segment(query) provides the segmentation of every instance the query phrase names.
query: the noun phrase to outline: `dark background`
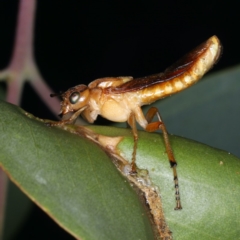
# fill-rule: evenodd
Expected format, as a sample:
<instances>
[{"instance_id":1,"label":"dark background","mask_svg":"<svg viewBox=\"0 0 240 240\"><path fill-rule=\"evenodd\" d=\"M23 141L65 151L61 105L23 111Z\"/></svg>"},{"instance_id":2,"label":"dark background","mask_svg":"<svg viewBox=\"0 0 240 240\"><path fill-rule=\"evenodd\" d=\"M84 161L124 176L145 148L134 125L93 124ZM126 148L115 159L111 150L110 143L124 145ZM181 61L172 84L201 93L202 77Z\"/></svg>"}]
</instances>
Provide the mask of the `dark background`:
<instances>
[{"instance_id":1,"label":"dark background","mask_svg":"<svg viewBox=\"0 0 240 240\"><path fill-rule=\"evenodd\" d=\"M222 58L212 71L220 70L234 65L239 64L240 49L239 45L240 41L239 27L240 19L238 2L233 0L225 1L214 0L204 1L154 1L150 0L126 1L48 1L40 0L37 5L35 29L35 57L40 70L44 78L55 92L60 91L81 83L88 83L97 78L109 76L131 76L138 77L148 75L162 71L190 50L213 35L218 35L224 47ZM13 43L18 4L18 1L8 0L0 0L0 69L6 67L10 59ZM51 239L59 233L58 239L73 239L60 229L40 210L36 206L28 221L14 239ZM44 106L28 84L26 84L22 101L22 107L37 116L44 118L54 118Z\"/></svg>"}]
</instances>

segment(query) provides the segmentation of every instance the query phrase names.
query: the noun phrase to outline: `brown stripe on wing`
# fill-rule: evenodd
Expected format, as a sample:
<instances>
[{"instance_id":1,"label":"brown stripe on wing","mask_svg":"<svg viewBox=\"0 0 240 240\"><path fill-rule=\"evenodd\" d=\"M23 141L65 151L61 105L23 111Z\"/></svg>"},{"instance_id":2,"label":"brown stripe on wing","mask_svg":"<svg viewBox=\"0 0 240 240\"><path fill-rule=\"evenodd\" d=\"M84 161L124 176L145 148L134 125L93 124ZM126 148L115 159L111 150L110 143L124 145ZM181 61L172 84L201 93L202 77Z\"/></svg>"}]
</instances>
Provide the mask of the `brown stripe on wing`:
<instances>
[{"instance_id":1,"label":"brown stripe on wing","mask_svg":"<svg viewBox=\"0 0 240 240\"><path fill-rule=\"evenodd\" d=\"M201 44L183 57L170 67L166 69L163 73L156 74L140 78L137 78L125 83L120 86L113 88L110 87L105 90L110 93L117 93L115 94L122 93L140 90L162 82L165 82L180 76L181 75L187 72L203 54L207 51L211 44L211 38ZM217 61L217 59L214 60Z\"/></svg>"}]
</instances>

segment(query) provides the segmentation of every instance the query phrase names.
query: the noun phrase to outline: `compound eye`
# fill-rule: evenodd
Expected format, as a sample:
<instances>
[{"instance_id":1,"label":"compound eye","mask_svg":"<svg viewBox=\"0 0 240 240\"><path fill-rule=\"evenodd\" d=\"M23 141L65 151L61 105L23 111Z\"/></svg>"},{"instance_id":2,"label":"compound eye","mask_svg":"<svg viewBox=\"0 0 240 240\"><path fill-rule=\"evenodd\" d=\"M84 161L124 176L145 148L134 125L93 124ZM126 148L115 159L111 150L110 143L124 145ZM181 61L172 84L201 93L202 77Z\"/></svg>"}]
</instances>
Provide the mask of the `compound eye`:
<instances>
[{"instance_id":1,"label":"compound eye","mask_svg":"<svg viewBox=\"0 0 240 240\"><path fill-rule=\"evenodd\" d=\"M78 101L80 97L80 93L78 92L74 92L70 95L69 99L71 103L72 104L76 104Z\"/></svg>"}]
</instances>

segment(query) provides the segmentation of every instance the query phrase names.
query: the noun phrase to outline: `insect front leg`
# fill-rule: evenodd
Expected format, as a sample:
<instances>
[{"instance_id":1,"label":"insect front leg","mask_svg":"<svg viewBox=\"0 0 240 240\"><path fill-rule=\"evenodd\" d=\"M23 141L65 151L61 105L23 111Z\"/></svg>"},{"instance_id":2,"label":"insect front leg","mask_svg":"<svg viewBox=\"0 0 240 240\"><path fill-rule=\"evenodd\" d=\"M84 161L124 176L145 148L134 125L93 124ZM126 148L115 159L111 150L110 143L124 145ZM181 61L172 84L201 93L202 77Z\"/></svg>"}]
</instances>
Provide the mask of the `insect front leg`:
<instances>
[{"instance_id":1,"label":"insect front leg","mask_svg":"<svg viewBox=\"0 0 240 240\"><path fill-rule=\"evenodd\" d=\"M162 131L166 150L170 164L170 165L173 170L174 181L175 189L176 205L175 210L183 209L182 208L180 198L179 188L177 172L176 167L177 167L177 163L174 156L170 143L168 133L166 129L165 125L162 120L159 112L157 108L153 107L149 109L146 115L146 119L148 123L148 124L145 129L145 130L149 132L153 132L160 129ZM156 122L152 122L153 118L156 115L158 119L158 121Z\"/></svg>"},{"instance_id":2,"label":"insect front leg","mask_svg":"<svg viewBox=\"0 0 240 240\"><path fill-rule=\"evenodd\" d=\"M69 124L73 123L85 108L84 109L80 109L72 114L72 116L68 119L63 120L59 121L49 121L45 123L46 125L51 127L54 126L60 126L62 125Z\"/></svg>"},{"instance_id":3,"label":"insect front leg","mask_svg":"<svg viewBox=\"0 0 240 240\"><path fill-rule=\"evenodd\" d=\"M128 120L128 124L131 126L134 139L134 144L132 156L132 160L131 165L132 169L131 171L132 173L136 173L137 172L136 163L136 155L138 139L138 133L136 125L136 120L134 114L135 113L131 113L129 118Z\"/></svg>"}]
</instances>

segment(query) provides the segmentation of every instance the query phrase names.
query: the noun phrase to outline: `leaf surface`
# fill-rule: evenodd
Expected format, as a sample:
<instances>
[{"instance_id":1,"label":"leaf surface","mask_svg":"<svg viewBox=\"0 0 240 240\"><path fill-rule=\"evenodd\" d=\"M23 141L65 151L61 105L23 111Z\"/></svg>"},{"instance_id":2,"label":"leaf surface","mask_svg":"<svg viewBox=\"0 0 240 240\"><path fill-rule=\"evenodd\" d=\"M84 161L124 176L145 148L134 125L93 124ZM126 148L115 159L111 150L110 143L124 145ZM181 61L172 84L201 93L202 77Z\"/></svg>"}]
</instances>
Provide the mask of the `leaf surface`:
<instances>
[{"instance_id":1,"label":"leaf surface","mask_svg":"<svg viewBox=\"0 0 240 240\"><path fill-rule=\"evenodd\" d=\"M0 164L14 182L36 203L62 226L77 238L86 239L153 239L152 229L146 213L146 210L140 202L136 192L121 175L109 159L105 152L94 143L86 139L57 128L50 128L38 121L26 117L21 109L15 106L0 101L0 108L2 112L0 119L1 136L0 157Z\"/></svg>"},{"instance_id":2,"label":"leaf surface","mask_svg":"<svg viewBox=\"0 0 240 240\"><path fill-rule=\"evenodd\" d=\"M239 202L240 192L240 160L234 156L227 152L198 143L194 141L174 136L170 138L178 164L177 170L179 178L180 192L183 209L179 211L174 211L175 204L173 178L173 174L168 161L163 142L162 135L155 133L150 134L145 132L141 132L137 155L137 164L140 169L147 169L152 181L159 189L166 219L174 238L183 240L190 239L238 239L240 235L240 206ZM97 132L102 133L110 132L112 136L120 134L125 135L124 140L120 143L118 147L121 154L125 158L131 161L132 148L133 146L131 132L126 129L105 129L97 127L90 127Z\"/></svg>"},{"instance_id":3,"label":"leaf surface","mask_svg":"<svg viewBox=\"0 0 240 240\"><path fill-rule=\"evenodd\" d=\"M87 139L57 128L49 128L40 122L25 116L19 108L1 101L0 106L3 113L0 118L1 136L0 159L1 165L9 174L12 180L35 202L57 221L62 226L78 238L87 239L153 239L153 233L144 207L140 202L134 190L115 168L104 151L98 146ZM172 171L168 162L161 134L141 132L137 155L137 164L139 168L148 170L152 181L159 190L163 205L166 219L175 239L237 239L240 234L239 226L240 222L239 215L240 207L239 203L240 191L240 161L232 155L196 142L173 136L171 138L172 146L177 159L181 198L183 207L182 211L174 211L175 202ZM125 136L118 146L119 154L130 161L133 147L132 135L130 130L110 127L102 127L92 126L91 128L95 133L110 136Z\"/></svg>"}]
</instances>

